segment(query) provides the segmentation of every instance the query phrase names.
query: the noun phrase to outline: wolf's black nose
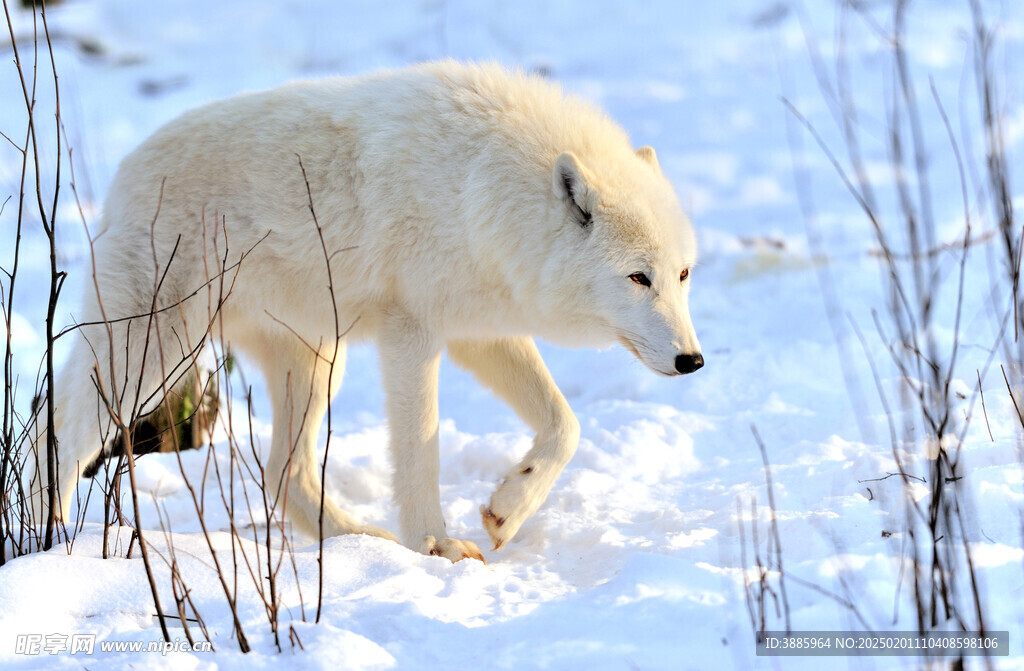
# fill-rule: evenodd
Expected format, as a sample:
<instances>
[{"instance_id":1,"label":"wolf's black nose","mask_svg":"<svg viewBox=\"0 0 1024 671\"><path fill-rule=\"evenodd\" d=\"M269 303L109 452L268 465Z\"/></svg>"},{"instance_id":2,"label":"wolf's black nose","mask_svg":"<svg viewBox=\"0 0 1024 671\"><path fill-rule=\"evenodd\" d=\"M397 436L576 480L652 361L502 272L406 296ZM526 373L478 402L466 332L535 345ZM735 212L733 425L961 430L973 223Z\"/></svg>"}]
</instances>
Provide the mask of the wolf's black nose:
<instances>
[{"instance_id":1,"label":"wolf's black nose","mask_svg":"<svg viewBox=\"0 0 1024 671\"><path fill-rule=\"evenodd\" d=\"M676 357L675 362L675 369L681 374L686 374L691 373L701 368L705 364L701 353L695 354L681 354Z\"/></svg>"}]
</instances>

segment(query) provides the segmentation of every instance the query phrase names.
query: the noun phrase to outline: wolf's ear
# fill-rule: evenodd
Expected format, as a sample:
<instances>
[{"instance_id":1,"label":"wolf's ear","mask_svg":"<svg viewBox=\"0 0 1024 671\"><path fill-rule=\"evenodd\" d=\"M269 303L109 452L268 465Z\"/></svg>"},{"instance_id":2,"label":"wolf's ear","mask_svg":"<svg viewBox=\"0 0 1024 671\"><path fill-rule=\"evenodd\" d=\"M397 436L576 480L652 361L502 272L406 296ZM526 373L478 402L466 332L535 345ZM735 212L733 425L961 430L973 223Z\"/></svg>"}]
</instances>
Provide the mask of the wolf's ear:
<instances>
[{"instance_id":1,"label":"wolf's ear","mask_svg":"<svg viewBox=\"0 0 1024 671\"><path fill-rule=\"evenodd\" d=\"M569 206L578 224L586 229L592 221L591 208L596 193L592 177L573 152L567 151L559 155L555 163L553 171L553 188L556 195Z\"/></svg>"},{"instance_id":2,"label":"wolf's ear","mask_svg":"<svg viewBox=\"0 0 1024 671\"><path fill-rule=\"evenodd\" d=\"M660 166L654 149L650 146L644 146L637 149L636 154L639 158L649 164L656 169L660 171Z\"/></svg>"}]
</instances>

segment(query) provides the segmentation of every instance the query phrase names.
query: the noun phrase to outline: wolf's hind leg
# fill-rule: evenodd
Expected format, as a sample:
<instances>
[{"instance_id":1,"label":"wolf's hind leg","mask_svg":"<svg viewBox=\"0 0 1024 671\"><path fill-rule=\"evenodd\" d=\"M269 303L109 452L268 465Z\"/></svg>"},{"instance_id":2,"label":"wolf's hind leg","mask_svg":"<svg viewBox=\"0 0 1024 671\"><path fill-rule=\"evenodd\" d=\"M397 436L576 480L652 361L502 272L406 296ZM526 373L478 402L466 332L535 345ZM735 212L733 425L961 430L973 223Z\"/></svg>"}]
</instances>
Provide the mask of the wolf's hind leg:
<instances>
[{"instance_id":1,"label":"wolf's hind leg","mask_svg":"<svg viewBox=\"0 0 1024 671\"><path fill-rule=\"evenodd\" d=\"M286 334L276 338L268 338L261 351L251 353L257 357L264 371L273 407L273 429L270 454L264 473L265 485L280 509L284 509L286 518L308 535L318 537L321 500L321 484L320 469L316 456L316 440L330 401L339 390L345 362L345 345L341 345L336 357L332 357L331 349L325 346L315 353L294 335ZM396 540L389 532L369 525L360 524L340 507L326 494L323 501L323 533L325 537L354 533L371 535ZM334 358L333 373L330 363Z\"/></svg>"},{"instance_id":2,"label":"wolf's hind leg","mask_svg":"<svg viewBox=\"0 0 1024 671\"><path fill-rule=\"evenodd\" d=\"M55 384L55 410L53 431L57 439L56 480L59 503L56 511L58 518L69 524L70 509L79 477L116 433L119 426L131 426L141 417L155 409L168 391L180 383L180 379L193 365L206 340L206 327L200 320L186 320L188 305L153 312L143 293L129 296L110 290L105 295L106 315L98 308L98 300L88 295L82 312L87 318L77 333L72 351ZM34 458L39 461L31 485L37 523L48 516L47 484L50 476L45 447L46 433L51 430L43 420ZM121 315L142 315L127 319Z\"/></svg>"}]
</instances>

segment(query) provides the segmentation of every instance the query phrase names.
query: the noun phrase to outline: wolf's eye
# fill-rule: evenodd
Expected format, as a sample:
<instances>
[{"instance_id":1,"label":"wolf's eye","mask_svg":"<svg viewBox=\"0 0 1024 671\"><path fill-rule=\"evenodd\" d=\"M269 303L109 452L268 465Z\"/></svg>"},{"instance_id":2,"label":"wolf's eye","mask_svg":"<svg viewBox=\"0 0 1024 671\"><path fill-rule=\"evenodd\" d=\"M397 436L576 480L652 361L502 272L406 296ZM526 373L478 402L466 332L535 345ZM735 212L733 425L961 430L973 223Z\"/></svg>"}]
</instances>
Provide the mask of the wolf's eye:
<instances>
[{"instance_id":1,"label":"wolf's eye","mask_svg":"<svg viewBox=\"0 0 1024 671\"><path fill-rule=\"evenodd\" d=\"M633 282L639 285L646 287L650 287L651 283L649 279L645 274L641 272L637 272L628 276Z\"/></svg>"},{"instance_id":2,"label":"wolf's eye","mask_svg":"<svg viewBox=\"0 0 1024 671\"><path fill-rule=\"evenodd\" d=\"M685 269L681 272L680 277L680 282L684 281L688 278L689 274L689 270Z\"/></svg>"}]
</instances>

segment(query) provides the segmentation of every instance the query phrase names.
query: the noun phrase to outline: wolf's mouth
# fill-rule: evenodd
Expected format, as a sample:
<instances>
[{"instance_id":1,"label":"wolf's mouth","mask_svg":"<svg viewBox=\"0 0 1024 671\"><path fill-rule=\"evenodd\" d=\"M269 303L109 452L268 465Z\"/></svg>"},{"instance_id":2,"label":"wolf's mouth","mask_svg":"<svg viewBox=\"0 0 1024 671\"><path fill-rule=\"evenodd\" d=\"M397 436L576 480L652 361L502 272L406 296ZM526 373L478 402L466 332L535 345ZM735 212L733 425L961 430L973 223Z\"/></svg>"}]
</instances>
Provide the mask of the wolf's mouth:
<instances>
[{"instance_id":1,"label":"wolf's mouth","mask_svg":"<svg viewBox=\"0 0 1024 671\"><path fill-rule=\"evenodd\" d=\"M645 360L640 354L637 347L627 336L619 334L618 339L620 344L629 351L642 363L649 369L658 374L667 377L672 377L677 376L680 374L677 370L665 371L654 367Z\"/></svg>"}]
</instances>

